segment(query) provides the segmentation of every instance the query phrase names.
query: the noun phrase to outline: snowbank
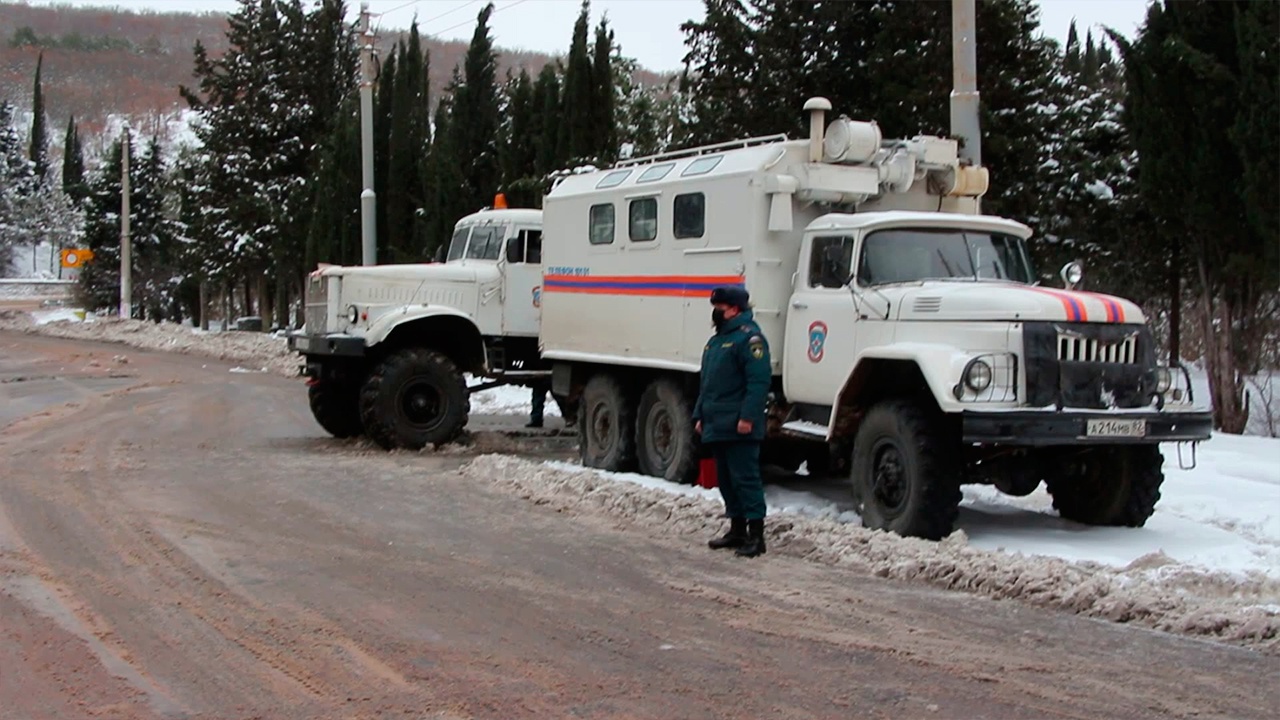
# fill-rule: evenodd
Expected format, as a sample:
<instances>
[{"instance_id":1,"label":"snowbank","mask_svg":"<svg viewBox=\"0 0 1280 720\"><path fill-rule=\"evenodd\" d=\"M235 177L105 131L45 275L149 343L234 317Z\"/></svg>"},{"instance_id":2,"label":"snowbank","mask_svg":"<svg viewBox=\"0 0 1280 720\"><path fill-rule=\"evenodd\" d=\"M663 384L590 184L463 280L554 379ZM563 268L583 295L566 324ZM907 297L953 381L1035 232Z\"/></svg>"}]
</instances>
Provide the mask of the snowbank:
<instances>
[{"instance_id":1,"label":"snowbank","mask_svg":"<svg viewBox=\"0 0 1280 720\"><path fill-rule=\"evenodd\" d=\"M978 546L961 530L938 544L869 530L849 521L849 514L818 518L794 510L778 512L775 504L768 527L771 552L849 568L884 578L914 581L1116 621L1244 645L1280 655L1280 579L1259 571L1225 572L1184 564L1159 551L1143 554L1121 568L1089 560L1070 561L1060 558L999 551ZM469 477L507 487L523 498L567 514L607 515L686 536L695 544L723 529L723 508L713 491L674 485L648 477L603 473L558 463L540 463L499 455L484 455L461 470ZM1077 526L1075 536L1088 536L1098 529Z\"/></svg>"},{"instance_id":2,"label":"snowbank","mask_svg":"<svg viewBox=\"0 0 1280 720\"><path fill-rule=\"evenodd\" d=\"M281 337L257 333L201 333L189 327L170 323L154 323L110 317L81 316L82 312L69 308L28 314L14 311L0 312L0 329L16 330L54 337L117 343L142 350L173 352L213 358L238 363L291 377L298 376L298 357L289 351L285 340Z\"/></svg>"}]
</instances>

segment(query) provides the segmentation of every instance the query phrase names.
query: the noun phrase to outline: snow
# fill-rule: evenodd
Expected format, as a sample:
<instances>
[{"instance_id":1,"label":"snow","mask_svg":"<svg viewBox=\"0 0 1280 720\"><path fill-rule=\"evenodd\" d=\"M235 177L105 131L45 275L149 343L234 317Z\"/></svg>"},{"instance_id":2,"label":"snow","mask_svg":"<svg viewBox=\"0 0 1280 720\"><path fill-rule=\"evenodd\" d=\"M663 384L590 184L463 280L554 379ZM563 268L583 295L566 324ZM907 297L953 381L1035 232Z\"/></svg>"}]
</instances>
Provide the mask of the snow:
<instances>
[{"instance_id":1,"label":"snow","mask_svg":"<svg viewBox=\"0 0 1280 720\"><path fill-rule=\"evenodd\" d=\"M89 323L95 322L94 316L87 314L84 310L72 308L59 308L55 310L35 311L30 314L36 325L41 326L56 322Z\"/></svg>"},{"instance_id":2,"label":"snow","mask_svg":"<svg viewBox=\"0 0 1280 720\"><path fill-rule=\"evenodd\" d=\"M863 529L852 511L812 490L797 489L793 480L765 487L770 510L766 528L771 553L844 568L874 576L914 582L1247 646L1272 654L1280 653L1280 567L1274 514L1280 482L1273 474L1280 441L1256 438L1214 439L1198 476L1170 470L1165 504L1145 529L1094 528L1065 523L1034 500L967 495L957 531L939 543ZM605 516L613 523L634 524L651 533L699 545L726 526L718 492L647 477L589 470L564 462L538 462L507 455L486 454L461 469L470 480L507 488L519 497L566 517ZM1203 512L1189 509L1208 504Z\"/></svg>"},{"instance_id":3,"label":"snow","mask_svg":"<svg viewBox=\"0 0 1280 720\"><path fill-rule=\"evenodd\" d=\"M476 414L507 414L530 415L532 408L532 390L525 387L507 385L471 394L471 413ZM544 412L545 417L560 417L560 410L548 394ZM467 376L468 386L480 384L484 380Z\"/></svg>"}]
</instances>

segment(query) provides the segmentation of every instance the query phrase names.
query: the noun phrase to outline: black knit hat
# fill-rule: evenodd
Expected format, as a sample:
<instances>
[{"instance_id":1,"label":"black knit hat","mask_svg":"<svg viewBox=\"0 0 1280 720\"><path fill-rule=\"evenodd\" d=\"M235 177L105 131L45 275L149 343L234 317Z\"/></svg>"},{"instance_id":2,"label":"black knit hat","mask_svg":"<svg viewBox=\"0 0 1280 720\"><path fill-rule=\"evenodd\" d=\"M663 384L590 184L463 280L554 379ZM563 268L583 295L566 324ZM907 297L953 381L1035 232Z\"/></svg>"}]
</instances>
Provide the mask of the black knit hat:
<instances>
[{"instance_id":1,"label":"black knit hat","mask_svg":"<svg viewBox=\"0 0 1280 720\"><path fill-rule=\"evenodd\" d=\"M745 310L749 309L749 295L746 289L740 286L723 286L714 289L711 294L710 301L713 304L724 304L734 306L741 310Z\"/></svg>"}]
</instances>

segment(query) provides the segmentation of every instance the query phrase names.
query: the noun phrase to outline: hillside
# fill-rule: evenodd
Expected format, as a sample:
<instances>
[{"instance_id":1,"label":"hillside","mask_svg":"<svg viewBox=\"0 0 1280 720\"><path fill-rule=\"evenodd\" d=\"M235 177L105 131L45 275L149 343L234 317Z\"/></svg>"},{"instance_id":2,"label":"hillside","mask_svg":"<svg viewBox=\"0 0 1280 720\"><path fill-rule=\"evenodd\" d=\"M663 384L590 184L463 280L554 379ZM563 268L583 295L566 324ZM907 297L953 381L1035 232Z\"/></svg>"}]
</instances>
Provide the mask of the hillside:
<instances>
[{"instance_id":1,"label":"hillside","mask_svg":"<svg viewBox=\"0 0 1280 720\"><path fill-rule=\"evenodd\" d=\"M100 134L109 115L123 113L137 119L157 118L185 106L177 91L179 85L192 83L191 47L199 40L215 55L225 49L225 16L218 13L142 13L106 8L34 7L18 4L0 4L0 97L24 109L30 106L32 81L38 55L43 50L45 58L43 80L48 115L58 142L69 114L79 119L83 133ZM445 42L427 38L424 43L430 54L430 77L434 98L438 96L466 52L467 42ZM523 67L535 74L554 57L541 53L500 50L500 75ZM399 31L385 31L379 38L380 49L390 48L399 37ZM658 75L645 72L641 80L656 83ZM571 28L565 27L564 45L568 46Z\"/></svg>"}]
</instances>

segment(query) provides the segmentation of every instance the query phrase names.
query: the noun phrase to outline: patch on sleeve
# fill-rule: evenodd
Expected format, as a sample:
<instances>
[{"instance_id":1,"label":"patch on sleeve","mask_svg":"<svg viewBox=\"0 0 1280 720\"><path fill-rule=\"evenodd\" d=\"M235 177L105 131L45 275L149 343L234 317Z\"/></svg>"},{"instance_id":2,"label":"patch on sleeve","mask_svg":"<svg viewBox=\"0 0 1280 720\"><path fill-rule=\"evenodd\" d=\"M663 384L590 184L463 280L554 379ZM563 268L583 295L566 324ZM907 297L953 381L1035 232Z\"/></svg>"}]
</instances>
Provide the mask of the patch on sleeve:
<instances>
[{"instance_id":1,"label":"patch on sleeve","mask_svg":"<svg viewBox=\"0 0 1280 720\"><path fill-rule=\"evenodd\" d=\"M748 341L750 353L753 358L758 360L763 359L765 351L765 345L763 337L759 335L753 335Z\"/></svg>"}]
</instances>

